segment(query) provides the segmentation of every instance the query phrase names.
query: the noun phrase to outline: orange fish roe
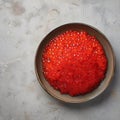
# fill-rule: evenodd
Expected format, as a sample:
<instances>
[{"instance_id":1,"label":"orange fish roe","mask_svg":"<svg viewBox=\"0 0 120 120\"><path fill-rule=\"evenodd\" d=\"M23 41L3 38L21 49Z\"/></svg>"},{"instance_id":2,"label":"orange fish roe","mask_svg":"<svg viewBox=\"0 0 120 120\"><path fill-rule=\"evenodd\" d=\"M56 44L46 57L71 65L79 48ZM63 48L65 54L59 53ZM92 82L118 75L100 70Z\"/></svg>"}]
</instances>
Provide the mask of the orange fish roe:
<instances>
[{"instance_id":1,"label":"orange fish roe","mask_svg":"<svg viewBox=\"0 0 120 120\"><path fill-rule=\"evenodd\" d=\"M45 77L50 84L54 89L58 90L63 94L68 94L72 96L74 96L82 94L82 95L90 92L94 90L101 82L104 79L107 67L107 59L104 51L103 48L100 43L95 37L90 35L86 32L85 31L81 31L69 30L57 36L48 43L45 48L43 52L42 59L43 72Z\"/></svg>"}]
</instances>

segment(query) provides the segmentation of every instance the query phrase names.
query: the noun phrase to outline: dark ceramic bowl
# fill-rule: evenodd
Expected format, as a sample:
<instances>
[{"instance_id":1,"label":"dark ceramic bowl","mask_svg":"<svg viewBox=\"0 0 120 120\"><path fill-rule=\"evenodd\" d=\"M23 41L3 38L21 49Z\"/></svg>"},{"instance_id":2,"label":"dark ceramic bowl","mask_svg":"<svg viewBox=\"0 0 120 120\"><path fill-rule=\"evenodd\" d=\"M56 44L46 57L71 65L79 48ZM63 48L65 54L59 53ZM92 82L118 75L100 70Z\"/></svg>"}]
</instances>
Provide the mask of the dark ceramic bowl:
<instances>
[{"instance_id":1,"label":"dark ceramic bowl","mask_svg":"<svg viewBox=\"0 0 120 120\"><path fill-rule=\"evenodd\" d=\"M108 86L111 80L114 73L115 61L114 54L111 46L108 40L100 31L93 27L92 26L80 23L69 23L71 24L66 24L59 27L53 30L47 35L46 36L42 41L38 47L35 58L35 69L38 80L41 85L46 92L52 96L62 101L69 103L80 103L88 101L96 97L102 93ZM81 95L73 97L70 96L66 94L62 94L58 91L54 89L53 88L47 81L44 76L43 74L42 65L42 53L45 46L51 39L60 34L66 31L67 30L72 30L70 29L75 30L81 30L81 29L86 31L91 35L95 36L99 41L103 47L107 57L108 61L108 66L106 74L106 76L99 86L93 91L85 95Z\"/></svg>"}]
</instances>

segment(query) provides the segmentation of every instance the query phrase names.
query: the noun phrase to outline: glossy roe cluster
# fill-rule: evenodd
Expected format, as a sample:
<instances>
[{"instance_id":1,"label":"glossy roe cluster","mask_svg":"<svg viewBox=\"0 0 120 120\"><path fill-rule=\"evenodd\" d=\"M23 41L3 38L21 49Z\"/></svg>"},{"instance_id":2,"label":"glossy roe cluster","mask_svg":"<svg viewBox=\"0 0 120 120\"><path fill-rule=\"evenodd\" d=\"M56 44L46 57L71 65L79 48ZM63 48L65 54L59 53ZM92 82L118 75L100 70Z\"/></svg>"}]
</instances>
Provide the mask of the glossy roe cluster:
<instances>
[{"instance_id":1,"label":"glossy roe cluster","mask_svg":"<svg viewBox=\"0 0 120 120\"><path fill-rule=\"evenodd\" d=\"M60 91L63 94L68 94L72 96L74 96L82 94L82 95L90 92L94 90L101 82L105 76L106 71L107 67L107 59L104 51L103 48L100 43L95 37L90 35L86 32L85 31L81 31L69 30L57 36L48 43L45 48L43 52L42 61L44 75L45 77L53 88Z\"/></svg>"}]
</instances>

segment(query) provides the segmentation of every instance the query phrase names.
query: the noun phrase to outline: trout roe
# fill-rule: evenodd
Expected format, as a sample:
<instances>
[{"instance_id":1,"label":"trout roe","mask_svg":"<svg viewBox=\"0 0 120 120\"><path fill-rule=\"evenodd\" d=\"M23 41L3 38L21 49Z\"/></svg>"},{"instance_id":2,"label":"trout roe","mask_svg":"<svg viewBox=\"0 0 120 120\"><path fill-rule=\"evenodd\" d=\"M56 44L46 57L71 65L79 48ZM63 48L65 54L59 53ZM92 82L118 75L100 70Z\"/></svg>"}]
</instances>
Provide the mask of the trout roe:
<instances>
[{"instance_id":1,"label":"trout roe","mask_svg":"<svg viewBox=\"0 0 120 120\"><path fill-rule=\"evenodd\" d=\"M80 31L74 30L69 30L62 33L50 40L50 41L45 47L43 51L42 58L42 63L43 73L46 79L53 88L60 91L63 94L68 94L72 96L83 95L92 91L99 86L99 85L103 79L104 79L107 68L107 58L105 54L104 50L102 46L96 37L92 36L85 31L84 30Z\"/></svg>"}]
</instances>

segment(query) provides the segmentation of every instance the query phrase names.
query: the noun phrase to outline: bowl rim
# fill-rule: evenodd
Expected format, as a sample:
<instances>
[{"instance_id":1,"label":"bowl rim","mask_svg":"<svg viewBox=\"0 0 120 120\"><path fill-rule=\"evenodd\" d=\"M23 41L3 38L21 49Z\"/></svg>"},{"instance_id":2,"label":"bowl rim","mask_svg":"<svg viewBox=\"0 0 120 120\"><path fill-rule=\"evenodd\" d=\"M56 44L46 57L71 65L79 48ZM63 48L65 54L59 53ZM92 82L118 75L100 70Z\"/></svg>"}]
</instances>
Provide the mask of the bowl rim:
<instances>
[{"instance_id":1,"label":"bowl rim","mask_svg":"<svg viewBox=\"0 0 120 120\"><path fill-rule=\"evenodd\" d=\"M114 51L107 37L99 30L91 25L84 23L72 22L74 23L71 23L63 24L57 27L52 29L53 30L49 30L51 31L47 33L48 34L44 36L40 42L36 50L34 62L35 74L36 72L37 79L44 90L51 96L55 98L60 101L67 103L83 103L91 100L95 98L101 94L106 90L110 83L113 77L115 70L115 56ZM111 50L111 52L113 60L113 67L111 77L110 77L108 82L107 82L105 87L101 90L98 92L92 97L87 98L81 101L76 101L78 102L74 101L70 101L60 98L59 97L59 96L54 95L48 91L48 90L44 85L42 82L41 78L39 76L37 69L36 61L38 52L41 44L42 42L46 37L47 36L52 33L52 32L60 27L67 25L72 25L75 24L84 25L93 29L97 32L101 34L106 40Z\"/></svg>"}]
</instances>

